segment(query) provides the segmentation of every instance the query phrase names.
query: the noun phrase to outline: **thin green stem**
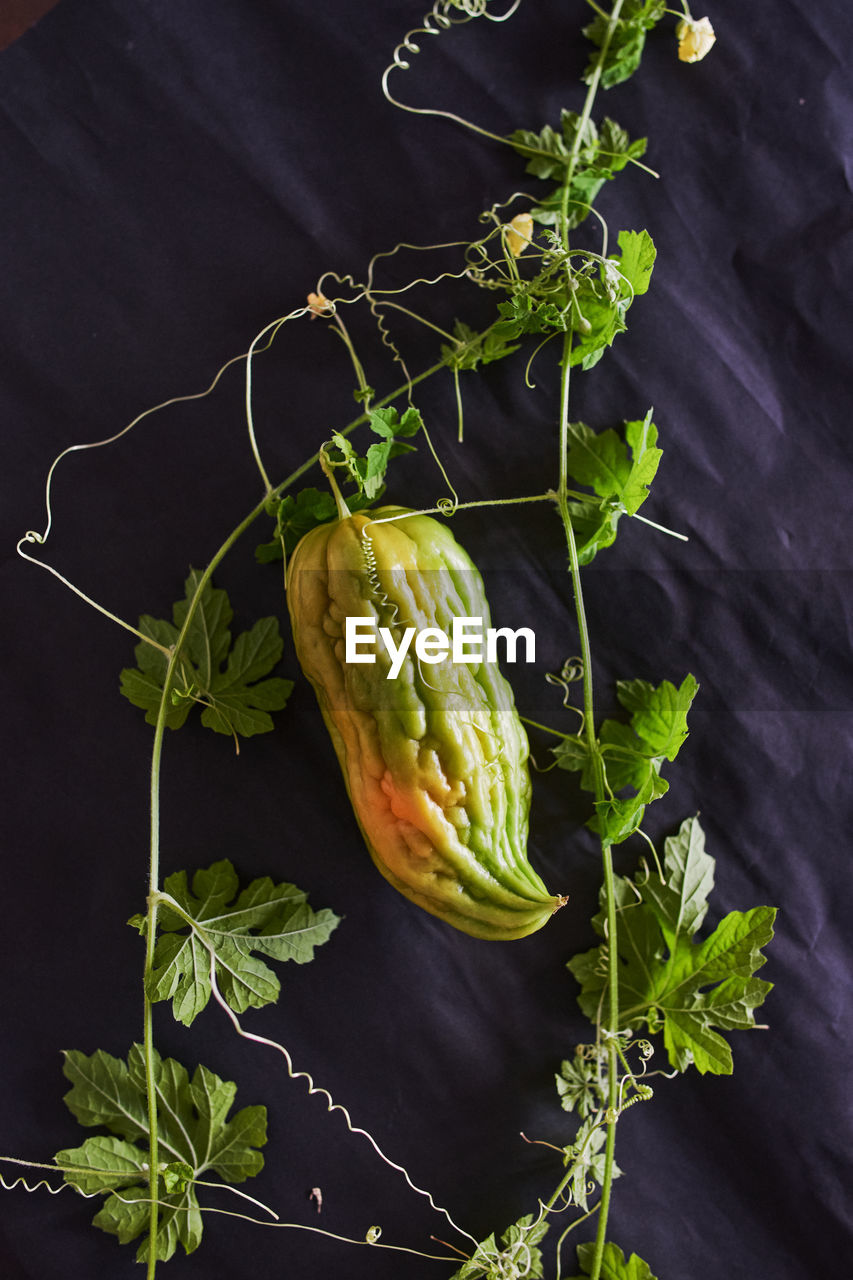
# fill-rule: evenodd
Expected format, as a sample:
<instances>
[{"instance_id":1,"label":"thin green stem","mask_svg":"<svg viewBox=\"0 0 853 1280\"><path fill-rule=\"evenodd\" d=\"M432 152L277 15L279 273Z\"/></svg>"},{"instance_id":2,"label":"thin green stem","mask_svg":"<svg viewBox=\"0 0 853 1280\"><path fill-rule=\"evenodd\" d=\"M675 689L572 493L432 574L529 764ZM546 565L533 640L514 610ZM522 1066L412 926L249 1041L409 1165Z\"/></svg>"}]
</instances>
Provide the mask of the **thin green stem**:
<instances>
[{"instance_id":1,"label":"thin green stem","mask_svg":"<svg viewBox=\"0 0 853 1280\"><path fill-rule=\"evenodd\" d=\"M567 1236L575 1229L586 1221L598 1211L600 1205L596 1204L583 1215L567 1226L559 1237L556 1250L557 1254L557 1267L556 1280L561 1280L562 1272L562 1247Z\"/></svg>"},{"instance_id":2,"label":"thin green stem","mask_svg":"<svg viewBox=\"0 0 853 1280\"><path fill-rule=\"evenodd\" d=\"M183 637L186 633L186 624L170 654L156 721L150 775L150 834L148 900L144 977L143 1045L149 1137L148 1171L150 1192L149 1213L149 1253L147 1267L147 1280L153 1280L156 1271L159 1216L159 1155L156 1062L153 1027L153 1005L148 993L150 976L153 970L157 923L160 852L160 786L162 751L167 712Z\"/></svg>"},{"instance_id":3,"label":"thin green stem","mask_svg":"<svg viewBox=\"0 0 853 1280\"><path fill-rule=\"evenodd\" d=\"M156 1271L159 1216L158 1172L159 1159L156 1068L153 1027L153 1005L147 993L154 964L158 908L160 901L160 785L163 746L167 713L184 645L204 591L217 567L239 538L265 511L270 496L278 496L321 459L319 451L273 488L266 480L268 491L264 496L224 541L200 576L194 594L189 602L185 619L170 653L159 705L153 745L150 775L150 832L147 921L144 978L143 1041L149 1133L149 1184L150 1188L148 1280L153 1280ZM444 366L439 362L382 399L379 404L384 405L408 391L412 384L423 380ZM346 435L368 420L364 412L344 427L340 433Z\"/></svg>"},{"instance_id":4,"label":"thin green stem","mask_svg":"<svg viewBox=\"0 0 853 1280\"><path fill-rule=\"evenodd\" d=\"M565 739L568 735L564 732L557 730L533 720L528 717L520 716L522 722L549 734Z\"/></svg>"},{"instance_id":5,"label":"thin green stem","mask_svg":"<svg viewBox=\"0 0 853 1280\"><path fill-rule=\"evenodd\" d=\"M602 843L608 941L608 985L609 999L607 1011L608 1035L606 1043L608 1058L608 1107L611 1117L607 1132L601 1200L590 1280L600 1280L613 1178L618 1100L618 1064L616 1036L619 1021L618 1004L618 963L615 891L611 845Z\"/></svg>"},{"instance_id":6,"label":"thin green stem","mask_svg":"<svg viewBox=\"0 0 853 1280\"><path fill-rule=\"evenodd\" d=\"M614 1117L608 1127L605 1151L605 1163L593 1263L589 1280L600 1280L613 1175L615 1143L615 1117L618 1101L617 1058L614 1036L618 1028L618 985L615 890L610 843L602 842L602 855L608 938L608 983L609 1001L607 1010L608 1106ZM590 641L584 605L577 548L566 496L568 417L570 333L566 336L562 369L559 508L565 531L570 563L583 667L584 728L593 768L596 801L601 802L606 797L602 762L595 736L594 704Z\"/></svg>"},{"instance_id":7,"label":"thin green stem","mask_svg":"<svg viewBox=\"0 0 853 1280\"><path fill-rule=\"evenodd\" d=\"M89 596L53 567L45 562L30 555L22 550L23 544L36 542L42 545L44 538L39 535L29 533L18 542L16 549L19 555L28 562L50 573L72 592L98 612L130 633L161 651L164 655L168 656L169 650L151 637L146 635L136 628Z\"/></svg>"},{"instance_id":8,"label":"thin green stem","mask_svg":"<svg viewBox=\"0 0 853 1280\"><path fill-rule=\"evenodd\" d=\"M548 501L552 502L556 499L552 491L544 494L509 498L502 498L466 501L455 504L453 512L476 508L534 503ZM437 507L424 509L416 514L442 514L442 508Z\"/></svg>"},{"instance_id":9,"label":"thin green stem","mask_svg":"<svg viewBox=\"0 0 853 1280\"><path fill-rule=\"evenodd\" d=\"M606 1236L613 1177L618 1096L616 1037L619 1024L618 993L618 953L615 890L611 844L602 840L602 855L608 947L608 1002L606 1012L608 1071L608 1107L611 1117L607 1133L602 1189L590 1280L600 1280ZM581 590L578 556L566 498L568 443L568 415L569 369L572 334L569 330L564 345L561 388L560 471L559 507L566 532L579 628L584 674L584 725L593 764L596 802L605 799L605 780L601 756L596 744L590 647ZM564 247L568 250L568 193L574 169L599 86L609 46L619 18L624 0L615 0L598 54L577 128L568 167L562 206L561 229Z\"/></svg>"},{"instance_id":10,"label":"thin green stem","mask_svg":"<svg viewBox=\"0 0 853 1280\"><path fill-rule=\"evenodd\" d=\"M253 385L252 380L254 355L260 340L269 334L266 344L259 350L267 350L273 341L279 330L289 317L280 317L265 327L254 339L246 355L245 398L245 412L251 450L258 470L267 492L270 493L271 485L270 480L260 455L255 431L252 401Z\"/></svg>"},{"instance_id":11,"label":"thin green stem","mask_svg":"<svg viewBox=\"0 0 853 1280\"><path fill-rule=\"evenodd\" d=\"M596 802L602 802L606 796L603 766L595 735L593 685L590 644L584 606L577 548L568 507L568 446L570 367L573 334L571 328L565 336L561 365L560 425L558 508L563 522L569 555L583 666L584 729L592 762ZM602 857L608 940L608 1002L606 1019L608 1066L608 1109L611 1114L605 1149L605 1165L590 1280L600 1280L613 1178L618 1091L616 1042L614 1038L618 1028L618 958L615 890L611 847L608 841L602 841ZM569 248L568 204L571 181L600 81L609 46L624 0L615 0L578 123L568 164L561 209L561 240L567 253Z\"/></svg>"},{"instance_id":12,"label":"thin green stem","mask_svg":"<svg viewBox=\"0 0 853 1280\"><path fill-rule=\"evenodd\" d=\"M149 1128L149 1184L151 1196L149 1210L149 1253L146 1280L153 1280L156 1270L159 1215L159 1154L156 1067L153 1027L153 1007L148 991L153 970L159 898L160 860L160 785L163 743L168 709L176 673L187 636L203 593L215 569L246 528L265 510L266 495L224 542L200 577L169 659L159 705L153 745L150 778L150 844L144 980L143 1047L145 1067L147 1111Z\"/></svg>"},{"instance_id":13,"label":"thin green stem","mask_svg":"<svg viewBox=\"0 0 853 1280\"><path fill-rule=\"evenodd\" d=\"M457 436L458 443L463 443L464 429L464 418L463 405L459 377L459 369L455 366L452 370L454 385L454 390L457 413L457 423L458 427Z\"/></svg>"},{"instance_id":14,"label":"thin green stem","mask_svg":"<svg viewBox=\"0 0 853 1280\"><path fill-rule=\"evenodd\" d=\"M561 366L559 482L557 501L565 532L570 564L583 670L584 731L593 766L595 797L598 803L605 798L605 782L600 752L595 735L593 684L589 633L585 611L577 547L568 506L567 490L568 420L572 334L571 329L565 336ZM614 1165L616 1107L618 1103L617 1061L615 1041L610 1035L607 1040L608 1062L608 1108L614 1117L608 1126L605 1150L605 1163L591 1280L600 1280ZM618 1026L618 973L616 967L616 910L611 848L607 842L602 842L602 852L609 946L608 955L608 987L610 997L606 1030L614 1034ZM559 1195L567 1181L566 1177L554 1195Z\"/></svg>"},{"instance_id":15,"label":"thin green stem","mask_svg":"<svg viewBox=\"0 0 853 1280\"><path fill-rule=\"evenodd\" d=\"M593 73L588 83L588 91L584 102L573 145L567 184L570 182L574 166L582 144L582 137L590 117L593 105L600 83L610 43L618 23L624 0L616 0L608 17L608 24L597 56Z\"/></svg>"},{"instance_id":16,"label":"thin green stem","mask_svg":"<svg viewBox=\"0 0 853 1280\"><path fill-rule=\"evenodd\" d=\"M162 749L168 703L180 650L178 642L170 655L156 722L150 776L150 835L148 901L144 977L143 1045L149 1138L148 1174L150 1191L149 1214L149 1252L147 1268L147 1280L153 1280L156 1271L159 1216L159 1156L156 1063L153 1028L153 1004L148 994L149 980L153 970L157 928L160 842L159 837L160 784Z\"/></svg>"},{"instance_id":17,"label":"thin green stem","mask_svg":"<svg viewBox=\"0 0 853 1280\"><path fill-rule=\"evenodd\" d=\"M570 362L572 330L565 334L561 367L560 416L559 483L556 497L558 509L563 523L568 550L580 645L580 653L583 670L583 702L585 734L594 769L596 800L601 801L605 796L603 769L595 733L593 683L590 640L585 610L577 546L568 505L568 416L570 385Z\"/></svg>"},{"instance_id":18,"label":"thin green stem","mask_svg":"<svg viewBox=\"0 0 853 1280\"><path fill-rule=\"evenodd\" d=\"M679 532L670 529L646 517L642 516L635 512L632 517L661 532L682 541L689 541L688 536Z\"/></svg>"},{"instance_id":19,"label":"thin green stem","mask_svg":"<svg viewBox=\"0 0 853 1280\"><path fill-rule=\"evenodd\" d=\"M321 449L319 460L321 469L332 490L338 516L340 520L348 519L352 514L343 497L334 475L333 468L329 461L326 451Z\"/></svg>"},{"instance_id":20,"label":"thin green stem","mask_svg":"<svg viewBox=\"0 0 853 1280\"><path fill-rule=\"evenodd\" d=\"M336 312L334 318L334 330L343 341L346 347L351 360L358 384L359 396L367 409L371 400L372 391L367 382L363 367L348 331L341 316Z\"/></svg>"}]
</instances>

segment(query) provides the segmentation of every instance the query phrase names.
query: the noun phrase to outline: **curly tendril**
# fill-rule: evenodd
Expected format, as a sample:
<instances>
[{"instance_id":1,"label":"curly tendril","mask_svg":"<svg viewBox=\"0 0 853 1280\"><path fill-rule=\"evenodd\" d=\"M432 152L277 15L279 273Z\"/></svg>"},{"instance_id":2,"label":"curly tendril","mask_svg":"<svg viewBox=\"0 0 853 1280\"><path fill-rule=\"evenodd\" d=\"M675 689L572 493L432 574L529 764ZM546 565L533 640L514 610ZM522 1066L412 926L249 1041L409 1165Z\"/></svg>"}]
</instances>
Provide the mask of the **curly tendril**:
<instances>
[{"instance_id":1,"label":"curly tendril","mask_svg":"<svg viewBox=\"0 0 853 1280\"><path fill-rule=\"evenodd\" d=\"M361 529L361 548L369 585L378 609L384 608L388 610L390 615L388 621L389 628L400 625L399 612L396 602L390 600L381 583L373 543L367 531L367 524Z\"/></svg>"},{"instance_id":2,"label":"curly tendril","mask_svg":"<svg viewBox=\"0 0 853 1280\"><path fill-rule=\"evenodd\" d=\"M487 8L489 0L436 0L432 8L423 18L422 25L409 31L394 50L391 62L383 74L381 84L383 95L390 104L410 113L442 117L480 134L502 142L506 140L451 112L436 108L416 108L400 102L391 93L389 87L390 75L397 70L404 71L411 68L407 55L417 55L422 50L415 37L422 35L436 36L451 28L481 17L493 22L503 22L512 16L520 6L521 0L513 0L509 8L501 14L490 13Z\"/></svg>"},{"instance_id":3,"label":"curly tendril","mask_svg":"<svg viewBox=\"0 0 853 1280\"><path fill-rule=\"evenodd\" d=\"M306 1082L309 1096L318 1096L326 1099L328 1112L338 1112L343 1116L348 1132L365 1138L381 1161L390 1168L401 1174L410 1189L427 1200L433 1210L443 1216L453 1229L476 1245L476 1239L457 1224L447 1209L437 1204L430 1192L417 1186L413 1181L405 1167L391 1160L382 1150L373 1136L366 1130L354 1124L348 1109L335 1101L329 1091L316 1085L311 1075L305 1071L295 1069L290 1053L284 1045L274 1040L245 1030L236 1013L232 1010L219 990L216 975L216 953L209 941L198 928L196 922L186 915L168 894L159 894L159 899L165 902L185 919L208 952L210 960L209 977L212 994L216 1002L229 1018L237 1035L252 1042L274 1049L284 1058L287 1075L293 1081L301 1080Z\"/></svg>"},{"instance_id":4,"label":"curly tendril","mask_svg":"<svg viewBox=\"0 0 853 1280\"><path fill-rule=\"evenodd\" d=\"M53 527L53 487L56 473L60 465L69 455L102 448L114 444L126 436L141 422L156 413L176 405L203 399L212 394L225 373L232 365L245 362L247 371L247 406L251 404L251 356L269 348L280 326L287 320L303 314L310 308L304 307L286 317L280 318L256 335L248 351L228 359L218 370L209 385L202 391L172 397L142 411L125 426L110 436L100 440L68 446L57 455L49 468L44 487L44 500L46 520L43 530L27 530L16 545L17 554L27 562L49 573L92 608L141 640L161 650L168 656L168 650L104 606L100 604L51 565L24 550L24 546L44 546L50 537ZM254 455L263 475L267 475L260 464L250 413L249 418L249 432Z\"/></svg>"}]
</instances>

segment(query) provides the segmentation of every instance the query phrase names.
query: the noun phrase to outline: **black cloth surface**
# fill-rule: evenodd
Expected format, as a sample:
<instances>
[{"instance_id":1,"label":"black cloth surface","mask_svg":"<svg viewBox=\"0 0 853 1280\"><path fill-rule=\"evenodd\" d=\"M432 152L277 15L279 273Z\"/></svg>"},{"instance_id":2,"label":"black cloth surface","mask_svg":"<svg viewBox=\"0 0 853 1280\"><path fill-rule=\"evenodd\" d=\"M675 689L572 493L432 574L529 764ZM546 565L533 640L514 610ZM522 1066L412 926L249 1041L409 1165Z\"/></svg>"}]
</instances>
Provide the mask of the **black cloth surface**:
<instances>
[{"instance_id":1,"label":"black cloth surface","mask_svg":"<svg viewBox=\"0 0 853 1280\"><path fill-rule=\"evenodd\" d=\"M689 738L644 826L656 844L699 810L717 870L709 920L766 902L781 909L763 976L775 984L752 1032L732 1033L734 1075L655 1079L655 1097L620 1120L609 1238L647 1261L658 1280L833 1280L850 1272L850 495L851 15L845 4L715 2L716 48L695 67L677 62L671 20L651 35L640 73L599 97L595 111L650 139L646 164L619 175L597 201L611 231L647 228L659 249L652 285L599 365L572 375L571 416L601 429L655 411L664 460L643 515L690 537L682 543L634 520L584 574L600 713L612 713L617 679L699 680ZM300 307L325 270L363 281L376 251L473 239L481 210L534 183L513 151L439 116L406 114L384 100L379 83L395 47L423 16L418 0L169 0L65 0L0 57L3 702L5 726L0 1154L40 1162L87 1137L62 1103L61 1050L125 1054L142 1035L142 942L125 921L145 909L151 728L118 691L118 671L132 664L134 639L14 552L26 530L43 530L45 474L65 446L110 438L149 406L201 390L272 321ZM468 938L412 907L380 878L364 850L311 689L301 678L275 732L234 746L193 722L164 743L161 834L163 875L230 857L243 876L291 880L344 919L310 966L282 966L279 1004L244 1016L246 1028L273 1039L477 1239L503 1229L550 1194L561 1175L561 1155L519 1136L563 1146L575 1129L554 1091L554 1072L589 1035L565 961L592 945L600 860L573 775L535 773L530 860L571 901L541 933L500 945ZM232 365L209 397L164 408L107 448L69 454L55 473L51 538L36 554L119 618L167 617L190 566L202 568L263 494L245 426L243 365ZM242 1187L291 1222L359 1239L379 1224L383 1242L437 1254L465 1241L268 1049L239 1040L213 1004L187 1029L156 1006L159 1051L238 1083L237 1104L270 1108L265 1170ZM497 134L557 122L561 108L581 110L589 8L579 0L527 0L505 25L476 21L435 37L425 33L390 87L407 104L452 111ZM443 372L414 393L461 501L536 494L556 484L558 391L551 345L524 376L525 355L462 376L466 434L458 444L453 380ZM509 671L523 715L568 730L574 723L545 677L579 649L561 528L547 505L459 512L452 528L485 574L497 620L536 627L537 664ZM357 413L348 355L321 319L287 324L254 365L254 419L264 466L278 483ZM166 1264L173 1277L431 1278L453 1269L418 1256L210 1215L199 1251ZM16 1189L0 1195L0 1272L10 1280L139 1275L133 1248L89 1226L97 1202ZM286 637L281 673L297 678L279 566L256 566L253 547L272 535L268 519L238 542L213 579L229 591L239 629L277 613ZM460 282L404 296L439 325L488 323L495 298ZM417 453L394 461L389 500L430 507L448 491L422 440ZM384 395L402 380L363 308L345 312L372 384ZM385 317L413 375L436 361L438 335L389 309ZM459 268L452 251L401 253L376 268L392 284ZM617 872L632 874L646 847L636 838L616 851ZM563 1276L577 1274L571 1241L593 1236L587 1223L565 1246ZM209 1193L216 1209L255 1212L223 1191ZM550 738L531 729L533 756L546 765Z\"/></svg>"}]
</instances>

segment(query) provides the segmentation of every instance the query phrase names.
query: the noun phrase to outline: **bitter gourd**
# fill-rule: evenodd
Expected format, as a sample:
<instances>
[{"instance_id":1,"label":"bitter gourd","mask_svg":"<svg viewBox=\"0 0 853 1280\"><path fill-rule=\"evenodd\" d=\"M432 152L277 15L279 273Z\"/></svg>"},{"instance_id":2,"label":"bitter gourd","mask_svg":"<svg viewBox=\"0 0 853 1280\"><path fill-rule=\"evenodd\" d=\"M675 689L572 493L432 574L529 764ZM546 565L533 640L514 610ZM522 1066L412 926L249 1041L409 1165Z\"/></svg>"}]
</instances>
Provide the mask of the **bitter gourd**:
<instances>
[{"instance_id":1,"label":"bitter gourd","mask_svg":"<svg viewBox=\"0 0 853 1280\"><path fill-rule=\"evenodd\" d=\"M509 686L495 663L424 665L410 647L396 677L389 680L390 657L377 643L374 663L345 661L346 617L368 619L391 630L398 643L403 628L451 630L453 617L479 618L491 626L481 576L448 529L436 520L391 507L348 516L307 532L292 554L287 571L287 595L298 661L313 686L340 763L356 817L373 860L387 880L413 902L468 934L487 939L518 939L540 928L566 899L551 895L526 858L531 785L527 768L528 744Z\"/></svg>"}]
</instances>

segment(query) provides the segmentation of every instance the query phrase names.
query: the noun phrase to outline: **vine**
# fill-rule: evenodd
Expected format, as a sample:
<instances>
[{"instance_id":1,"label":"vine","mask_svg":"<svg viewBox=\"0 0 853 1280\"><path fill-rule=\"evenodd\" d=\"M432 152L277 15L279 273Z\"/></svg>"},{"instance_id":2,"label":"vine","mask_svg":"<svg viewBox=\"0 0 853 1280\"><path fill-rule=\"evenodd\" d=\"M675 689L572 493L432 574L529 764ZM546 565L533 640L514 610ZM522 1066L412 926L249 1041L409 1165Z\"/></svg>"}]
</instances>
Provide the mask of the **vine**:
<instances>
[{"instance_id":1,"label":"vine","mask_svg":"<svg viewBox=\"0 0 853 1280\"><path fill-rule=\"evenodd\" d=\"M690 674L679 683L621 680L616 693L627 719L597 719L590 629L584 601L583 568L614 542L623 516L672 533L640 512L662 456L652 415L599 431L571 419L572 371L592 368L627 326L627 312L649 287L656 249L647 231L622 230L611 253L608 226L594 203L605 184L631 165L653 174L640 160L646 147L610 118L592 121L598 95L636 72L648 34L671 12L661 0L615 0L609 11L591 2L595 16L584 32L591 46L582 110L563 112L558 126L498 135L443 109L406 106L390 93L391 75L409 70L421 36L435 36L481 16L502 24L518 9L520 0L494 13L486 0L437 0L429 14L397 47L381 84L388 101L410 113L437 115L515 151L534 181L558 184L545 196L514 192L484 213L485 235L438 246L399 245L370 259L365 282L327 272L301 306L263 327L243 357L248 441L264 492L201 571L192 571L168 621L144 615L133 626L23 548L47 543L53 524L51 496L56 467L70 451L111 445L154 410L147 411L109 439L63 451L47 474L45 530L27 532L17 546L23 558L46 569L95 609L136 636L136 667L122 671L122 691L154 727L150 772L150 837L146 911L133 919L144 941L143 1040L122 1060L102 1052L66 1054L67 1104L81 1124L109 1130L41 1165L3 1157L12 1164L53 1171L82 1196L105 1198L94 1222L126 1243L135 1239L150 1280L181 1244L188 1252L200 1244L204 1213L226 1212L199 1204L197 1189L209 1189L208 1170L229 1186L259 1172L266 1135L264 1107L249 1106L228 1119L237 1088L201 1065L194 1073L157 1053L153 1005L171 1000L174 1017L188 1026L212 998L238 1036L279 1053L289 1079L301 1081L442 1217L464 1242L443 1256L381 1243L377 1226L360 1243L454 1263L453 1280L516 1280L543 1275L543 1242L557 1214L574 1214L555 1242L554 1273L562 1278L568 1234L595 1217L595 1237L577 1248L578 1265L591 1280L654 1280L649 1264L623 1252L608 1236L619 1120L630 1108L653 1097L651 1078L732 1071L731 1050L721 1031L750 1028L770 985L754 976L772 934L772 908L733 912L699 942L715 868L697 818L688 818L659 854L642 829L645 809L668 789L661 771L679 754L697 684ZM599 836L602 876L600 911L592 922L601 943L568 961L595 1037L563 1062L555 1081L560 1104L579 1121L570 1142L535 1141L556 1154L563 1166L552 1193L505 1230L478 1241L305 1071L296 1070L286 1045L243 1028L241 1015L277 1000L281 982L267 962L308 961L340 923L330 909L313 910L300 888L264 878L242 887L229 861L160 881L160 793L164 739L199 705L203 726L234 740L268 731L289 698L292 683L273 674L283 649L276 619L266 617L232 640L230 602L211 578L240 538L264 516L273 519L272 537L256 549L261 564L287 559L305 533L338 515L370 509L385 491L390 463L423 438L448 494L426 510L458 519L466 510L547 502L559 517L567 558L579 653L550 681L562 688L572 731L528 722L554 739L552 766L573 773L592 801L588 826ZM460 443L464 441L461 375L515 354L531 337L536 344L526 366L553 342L557 350L556 486L544 492L462 501L412 396L423 380L448 371L453 377ZM304 319L320 321L346 350L361 411L279 484L272 483L254 430L254 357L271 346L286 325ZM498 297L492 322L480 330L459 319L451 332L398 297L458 280ZM341 309L361 305L405 380L378 398ZM379 263L400 253L456 250L460 265L391 289L378 284ZM412 378L388 314L419 323L443 339L437 361ZM679 59L690 63L706 55L715 40L708 18L694 19L685 5L676 25ZM654 864L629 877L616 875L612 849L637 833L646 839ZM362 532L365 566L377 599L382 593L371 538ZM648 1070L655 1048L639 1034L661 1035L670 1070ZM0 1182L5 1190L63 1189L22 1176ZM295 485L317 465L333 491ZM600 245L574 235L591 213ZM363 426L376 437L361 453L350 439ZM264 1225L297 1228L233 1186L274 1220ZM201 395L213 393L230 360ZM581 684L581 706L572 704L573 684Z\"/></svg>"}]
</instances>

